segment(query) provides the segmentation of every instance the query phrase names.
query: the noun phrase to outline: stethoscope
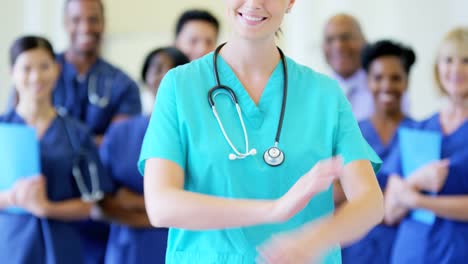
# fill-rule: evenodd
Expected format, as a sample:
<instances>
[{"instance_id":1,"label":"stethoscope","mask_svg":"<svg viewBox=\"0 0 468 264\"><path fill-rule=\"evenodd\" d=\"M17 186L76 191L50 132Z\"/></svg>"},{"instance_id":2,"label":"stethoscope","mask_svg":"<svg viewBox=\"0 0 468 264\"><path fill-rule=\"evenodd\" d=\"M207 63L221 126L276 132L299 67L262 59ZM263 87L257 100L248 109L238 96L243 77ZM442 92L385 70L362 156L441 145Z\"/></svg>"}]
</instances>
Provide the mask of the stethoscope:
<instances>
[{"instance_id":1,"label":"stethoscope","mask_svg":"<svg viewBox=\"0 0 468 264\"><path fill-rule=\"evenodd\" d=\"M104 86L104 92L102 96L99 95L97 91L98 81L98 77L96 73L89 75L88 84L88 101L92 104L101 108L106 108L109 104L111 95L112 85L112 79L108 78L105 78L103 88Z\"/></svg>"},{"instance_id":2,"label":"stethoscope","mask_svg":"<svg viewBox=\"0 0 468 264\"><path fill-rule=\"evenodd\" d=\"M66 122L62 115L59 113L59 117L66 132L67 138L71 147L74 151L73 163L72 168L72 174L77 185L79 191L81 195L81 200L85 202L97 202L103 198L104 194L100 189L100 185L99 181L97 164L90 156L86 151L79 147L73 139L76 138L71 135L71 131L67 128ZM86 163L91 182L91 190L88 189L84 181L83 175L81 170L80 165L83 160Z\"/></svg>"},{"instance_id":3,"label":"stethoscope","mask_svg":"<svg viewBox=\"0 0 468 264\"><path fill-rule=\"evenodd\" d=\"M248 136L237 97L232 89L220 83L219 75L217 65L217 58L221 49L226 43L223 43L215 49L213 57L213 68L216 81L216 85L208 91L208 101L212 109L212 111L217 121L225 139L230 146L234 153L230 153L228 157L230 160L243 159L249 156L256 155L257 152L255 148L249 149L249 143ZM243 131L246 151L242 153L233 145L225 130L217 112L214 99L223 90L228 93L232 101L235 105L237 112ZM281 165L284 162L285 156L283 152L279 147L279 143L285 110L288 84L288 78L286 60L284 54L280 48L278 48L283 66L283 94L281 110L274 145L266 150L263 155L264 162L273 167Z\"/></svg>"},{"instance_id":4,"label":"stethoscope","mask_svg":"<svg viewBox=\"0 0 468 264\"><path fill-rule=\"evenodd\" d=\"M108 77L106 73L103 73L103 70L99 70L96 72L90 73L88 78L87 89L87 98L89 103L102 109L106 108L109 104L112 91L112 82L113 82L112 78ZM103 87L103 91L102 95L98 95L98 81L99 75L104 76ZM67 115L68 111L65 106L60 106L56 105L57 112L63 115ZM77 76L76 79L79 83L86 81L86 78L84 77Z\"/></svg>"}]
</instances>

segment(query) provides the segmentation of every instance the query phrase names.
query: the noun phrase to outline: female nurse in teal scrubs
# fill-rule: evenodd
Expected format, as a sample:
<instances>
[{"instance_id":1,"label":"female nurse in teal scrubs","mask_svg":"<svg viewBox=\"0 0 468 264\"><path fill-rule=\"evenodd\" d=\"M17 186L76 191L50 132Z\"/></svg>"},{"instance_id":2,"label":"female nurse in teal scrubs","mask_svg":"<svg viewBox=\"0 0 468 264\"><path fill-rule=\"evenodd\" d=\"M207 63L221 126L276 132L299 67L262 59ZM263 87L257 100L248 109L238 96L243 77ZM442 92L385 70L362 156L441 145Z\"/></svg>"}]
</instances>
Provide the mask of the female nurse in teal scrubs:
<instances>
[{"instance_id":1,"label":"female nurse in teal scrubs","mask_svg":"<svg viewBox=\"0 0 468 264\"><path fill-rule=\"evenodd\" d=\"M363 138L344 95L334 81L284 56L275 43L275 37L285 14L293 7L295 0L267 0L263 1L225 0L226 9L233 32L227 43L208 55L168 72L161 83L152 116L143 142L139 164L140 172L144 173L144 189L147 212L152 225L170 228L165 263L252 263L256 261L270 263L341 263L340 245L346 245L362 236L371 228L381 221L383 216L383 199L372 165L377 169L380 160ZM348 200L338 210L334 210L331 182L338 177L341 182Z\"/></svg>"}]
</instances>

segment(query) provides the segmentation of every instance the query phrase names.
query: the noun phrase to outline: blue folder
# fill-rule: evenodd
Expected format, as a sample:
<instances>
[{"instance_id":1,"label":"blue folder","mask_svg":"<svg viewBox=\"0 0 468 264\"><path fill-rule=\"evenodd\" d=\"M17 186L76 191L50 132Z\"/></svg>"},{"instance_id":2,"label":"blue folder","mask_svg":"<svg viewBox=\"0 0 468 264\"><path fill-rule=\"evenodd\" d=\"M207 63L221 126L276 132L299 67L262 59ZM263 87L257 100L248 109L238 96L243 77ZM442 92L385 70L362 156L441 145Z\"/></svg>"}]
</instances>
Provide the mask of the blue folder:
<instances>
[{"instance_id":1,"label":"blue folder","mask_svg":"<svg viewBox=\"0 0 468 264\"><path fill-rule=\"evenodd\" d=\"M441 156L441 151L442 137L440 133L433 131L428 131L406 128L399 128L399 137L402 161L402 168L404 177L408 177L413 172L424 165L428 164L428 163L440 160ZM436 219L435 214L430 211L422 209L417 209L412 211L410 217L415 220L427 224L432 225Z\"/></svg>"},{"instance_id":2,"label":"blue folder","mask_svg":"<svg viewBox=\"0 0 468 264\"><path fill-rule=\"evenodd\" d=\"M11 124L5 123L0 123L0 191L7 190L11 188L15 183L19 179L34 176L41 172L40 164L39 143L34 129L24 125ZM4 210L14 213L24 213L24 209L13 207L11 207Z\"/></svg>"}]
</instances>

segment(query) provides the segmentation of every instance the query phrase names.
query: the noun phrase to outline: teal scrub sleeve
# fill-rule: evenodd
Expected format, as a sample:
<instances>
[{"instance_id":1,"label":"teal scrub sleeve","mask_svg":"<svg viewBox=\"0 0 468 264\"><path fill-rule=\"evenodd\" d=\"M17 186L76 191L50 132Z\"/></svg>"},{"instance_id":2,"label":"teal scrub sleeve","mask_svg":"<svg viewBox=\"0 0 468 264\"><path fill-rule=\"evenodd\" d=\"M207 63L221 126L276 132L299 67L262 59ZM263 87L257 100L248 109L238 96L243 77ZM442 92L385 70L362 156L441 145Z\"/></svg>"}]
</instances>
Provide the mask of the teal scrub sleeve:
<instances>
[{"instance_id":1,"label":"teal scrub sleeve","mask_svg":"<svg viewBox=\"0 0 468 264\"><path fill-rule=\"evenodd\" d=\"M162 158L177 163L183 169L185 169L185 164L186 150L181 138L175 84L174 71L170 70L165 76L161 82L154 107L147 130L145 134L138 163L138 167L140 174L144 175L145 161L150 158Z\"/></svg>"},{"instance_id":2,"label":"teal scrub sleeve","mask_svg":"<svg viewBox=\"0 0 468 264\"><path fill-rule=\"evenodd\" d=\"M354 116L349 102L340 89L338 85L337 86L339 96L338 109L338 124L337 131L335 135L334 156L341 155L345 164L358 160L369 160L371 163L375 173L377 173L382 163L381 159L378 156L363 137L357 122Z\"/></svg>"}]
</instances>

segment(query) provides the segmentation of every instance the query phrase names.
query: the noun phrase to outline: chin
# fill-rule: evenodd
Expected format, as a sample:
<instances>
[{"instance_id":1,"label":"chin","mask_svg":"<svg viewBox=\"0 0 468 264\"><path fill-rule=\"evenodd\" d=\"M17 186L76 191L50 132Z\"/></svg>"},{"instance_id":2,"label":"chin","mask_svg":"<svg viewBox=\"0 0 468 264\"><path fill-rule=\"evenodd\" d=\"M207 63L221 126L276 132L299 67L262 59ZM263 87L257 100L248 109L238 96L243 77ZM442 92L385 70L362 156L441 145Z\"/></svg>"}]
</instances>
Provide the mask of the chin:
<instances>
[{"instance_id":1,"label":"chin","mask_svg":"<svg viewBox=\"0 0 468 264\"><path fill-rule=\"evenodd\" d=\"M336 72L341 76L345 76L350 77L354 72L350 67L346 67L338 66L340 67L336 67L334 68L338 70Z\"/></svg>"},{"instance_id":2,"label":"chin","mask_svg":"<svg viewBox=\"0 0 468 264\"><path fill-rule=\"evenodd\" d=\"M265 40L273 37L274 39L274 32L266 32L263 30L258 29L260 28L254 29L247 29L243 28L236 31L236 35L243 39L252 41L256 41Z\"/></svg>"},{"instance_id":3,"label":"chin","mask_svg":"<svg viewBox=\"0 0 468 264\"><path fill-rule=\"evenodd\" d=\"M384 110L387 115L390 116L398 114L400 111L401 113L400 106L395 103L390 103L392 104L386 104L382 107L386 110Z\"/></svg>"}]
</instances>

